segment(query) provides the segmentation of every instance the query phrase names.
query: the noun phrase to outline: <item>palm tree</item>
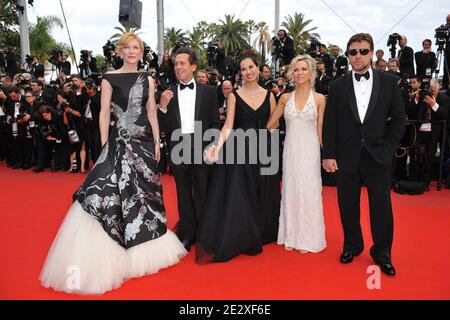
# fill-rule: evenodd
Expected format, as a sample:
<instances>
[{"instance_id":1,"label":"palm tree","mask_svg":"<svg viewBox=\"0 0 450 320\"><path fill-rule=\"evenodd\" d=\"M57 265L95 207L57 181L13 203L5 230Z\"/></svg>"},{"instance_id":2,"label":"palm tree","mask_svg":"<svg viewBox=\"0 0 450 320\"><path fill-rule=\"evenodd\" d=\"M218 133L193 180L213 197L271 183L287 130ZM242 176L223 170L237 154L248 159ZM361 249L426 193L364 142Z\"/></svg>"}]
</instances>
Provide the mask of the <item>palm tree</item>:
<instances>
[{"instance_id":1,"label":"palm tree","mask_svg":"<svg viewBox=\"0 0 450 320\"><path fill-rule=\"evenodd\" d=\"M191 31L187 31L187 45L194 50L194 51L201 61L199 62L202 62L203 57L206 33L205 31L200 28L196 27L194 27Z\"/></svg>"},{"instance_id":2,"label":"palm tree","mask_svg":"<svg viewBox=\"0 0 450 320\"><path fill-rule=\"evenodd\" d=\"M255 32L256 32L258 28L258 24L253 20L249 20L244 23L246 24L248 31L248 37L247 42L250 43L251 41L251 35Z\"/></svg>"},{"instance_id":3,"label":"palm tree","mask_svg":"<svg viewBox=\"0 0 450 320\"><path fill-rule=\"evenodd\" d=\"M258 50L261 55L261 63L265 64L266 60L266 54L268 53L271 46L271 33L269 32L269 28L266 22L261 22L257 24L257 31L256 29L257 37L253 43L253 47L257 50Z\"/></svg>"},{"instance_id":4,"label":"palm tree","mask_svg":"<svg viewBox=\"0 0 450 320\"><path fill-rule=\"evenodd\" d=\"M165 34L164 36L165 46L165 50L168 51L173 48L177 45L185 45L187 41L187 37L185 32L180 29L176 29L175 27L170 27L172 28L166 28Z\"/></svg>"},{"instance_id":5,"label":"palm tree","mask_svg":"<svg viewBox=\"0 0 450 320\"><path fill-rule=\"evenodd\" d=\"M38 59L42 62L46 61L50 52L54 49L58 48L68 53L73 56L73 52L67 49L71 48L66 44L57 43L51 34L52 29L56 27L63 28L62 21L58 17L54 16L46 16L44 17L37 17L37 21L35 24L31 24L29 30L30 45L30 49L33 55L38 57Z\"/></svg>"},{"instance_id":6,"label":"palm tree","mask_svg":"<svg viewBox=\"0 0 450 320\"><path fill-rule=\"evenodd\" d=\"M128 27L114 27L114 29L118 31L118 32L112 35L109 40L113 43L116 44L117 42L124 34L129 32L134 33L137 35L143 34L141 33L143 32L139 32L140 28Z\"/></svg>"},{"instance_id":7,"label":"palm tree","mask_svg":"<svg viewBox=\"0 0 450 320\"><path fill-rule=\"evenodd\" d=\"M240 20L235 20L234 15L229 15L225 14L225 20L220 20L214 33L214 39L220 39L226 54L233 54L237 49L241 49L246 48L249 46L247 39L249 33L248 28L246 24Z\"/></svg>"},{"instance_id":8,"label":"palm tree","mask_svg":"<svg viewBox=\"0 0 450 320\"><path fill-rule=\"evenodd\" d=\"M311 38L315 38L320 39L320 34L311 32L317 29L317 27L314 27L307 30L308 26L312 21L311 19L305 20L304 14L295 12L292 16L290 15L287 16L282 24L282 26L286 28L288 32L294 41L294 47L296 51L296 54L306 52L308 48Z\"/></svg>"}]
</instances>

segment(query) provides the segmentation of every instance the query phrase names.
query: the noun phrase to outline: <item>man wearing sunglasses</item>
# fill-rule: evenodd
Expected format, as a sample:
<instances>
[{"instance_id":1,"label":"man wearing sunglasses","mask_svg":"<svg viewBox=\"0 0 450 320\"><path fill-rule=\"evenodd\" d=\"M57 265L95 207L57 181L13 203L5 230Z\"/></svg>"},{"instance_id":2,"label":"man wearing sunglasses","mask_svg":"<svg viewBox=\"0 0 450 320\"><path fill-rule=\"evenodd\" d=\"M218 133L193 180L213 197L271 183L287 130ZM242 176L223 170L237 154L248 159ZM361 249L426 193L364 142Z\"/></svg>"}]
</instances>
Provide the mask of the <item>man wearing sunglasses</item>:
<instances>
[{"instance_id":1,"label":"man wearing sunglasses","mask_svg":"<svg viewBox=\"0 0 450 320\"><path fill-rule=\"evenodd\" d=\"M339 207L344 233L344 244L340 262L345 264L352 262L354 257L362 253L364 247L360 221L360 194L362 183L366 186L368 191L372 237L374 244L370 250L370 255L385 274L393 276L396 272L392 264L391 253L393 238L393 218L390 193L391 182L390 180L392 157L404 132L405 116L403 101L394 76L371 68L373 54L373 39L369 34L361 33L351 37L347 45L347 54L353 71L330 84L327 106L325 110L323 130L323 167L327 172L336 173Z\"/></svg>"}]
</instances>

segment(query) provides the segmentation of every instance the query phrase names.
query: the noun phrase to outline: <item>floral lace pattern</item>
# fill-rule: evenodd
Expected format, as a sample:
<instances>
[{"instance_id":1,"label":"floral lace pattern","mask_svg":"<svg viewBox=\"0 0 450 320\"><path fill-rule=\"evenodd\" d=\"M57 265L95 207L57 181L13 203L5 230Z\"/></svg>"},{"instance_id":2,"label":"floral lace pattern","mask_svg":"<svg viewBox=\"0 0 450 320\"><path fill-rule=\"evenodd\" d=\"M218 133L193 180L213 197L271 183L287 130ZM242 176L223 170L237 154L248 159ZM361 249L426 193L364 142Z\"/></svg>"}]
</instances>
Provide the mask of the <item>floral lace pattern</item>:
<instances>
[{"instance_id":1,"label":"floral lace pattern","mask_svg":"<svg viewBox=\"0 0 450 320\"><path fill-rule=\"evenodd\" d=\"M158 238L167 232L166 219L161 182L157 169L157 163L154 156L154 144L145 106L148 98L148 82L146 73L141 73L133 81L129 89L128 104L124 106L113 94L112 105L116 111L118 119L98 160L83 184L75 195L85 211L89 213L102 223L104 230L116 241L126 248L130 248L143 242ZM115 90L117 86L123 86L124 82L120 78L111 76L106 78ZM119 91L122 95L127 91L122 87Z\"/></svg>"}]
</instances>

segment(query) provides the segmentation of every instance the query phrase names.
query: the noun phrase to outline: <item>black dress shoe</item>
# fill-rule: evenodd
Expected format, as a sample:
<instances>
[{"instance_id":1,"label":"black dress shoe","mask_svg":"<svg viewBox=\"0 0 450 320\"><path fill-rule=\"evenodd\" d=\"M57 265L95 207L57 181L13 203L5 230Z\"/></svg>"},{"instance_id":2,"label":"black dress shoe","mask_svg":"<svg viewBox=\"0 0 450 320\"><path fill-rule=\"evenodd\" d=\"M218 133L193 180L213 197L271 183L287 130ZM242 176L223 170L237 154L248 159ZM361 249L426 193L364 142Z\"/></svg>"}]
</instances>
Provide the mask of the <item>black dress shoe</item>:
<instances>
[{"instance_id":1,"label":"black dress shoe","mask_svg":"<svg viewBox=\"0 0 450 320\"><path fill-rule=\"evenodd\" d=\"M379 264L381 271L386 274L390 276L394 276L396 273L394 266L392 264L388 263L389 264Z\"/></svg>"},{"instance_id":2,"label":"black dress shoe","mask_svg":"<svg viewBox=\"0 0 450 320\"><path fill-rule=\"evenodd\" d=\"M33 172L38 173L42 172L45 170L43 168L35 167L37 168L33 169Z\"/></svg>"},{"instance_id":3,"label":"black dress shoe","mask_svg":"<svg viewBox=\"0 0 450 320\"><path fill-rule=\"evenodd\" d=\"M343 252L340 257L340 262L344 264L347 264L352 262L354 257L359 255L360 254L355 254L348 252Z\"/></svg>"},{"instance_id":4,"label":"black dress shoe","mask_svg":"<svg viewBox=\"0 0 450 320\"><path fill-rule=\"evenodd\" d=\"M187 251L189 252L191 249L191 241L187 240L183 240L182 243L186 250Z\"/></svg>"}]
</instances>

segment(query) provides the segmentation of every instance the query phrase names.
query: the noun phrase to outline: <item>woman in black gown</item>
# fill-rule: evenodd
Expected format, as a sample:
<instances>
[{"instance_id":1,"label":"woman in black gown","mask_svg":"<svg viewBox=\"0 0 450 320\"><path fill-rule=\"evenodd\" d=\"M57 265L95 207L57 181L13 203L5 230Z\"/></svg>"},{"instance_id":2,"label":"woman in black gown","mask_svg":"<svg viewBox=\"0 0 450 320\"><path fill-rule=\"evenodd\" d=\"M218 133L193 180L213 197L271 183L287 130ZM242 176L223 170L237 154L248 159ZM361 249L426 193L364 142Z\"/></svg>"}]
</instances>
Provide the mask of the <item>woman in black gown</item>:
<instances>
[{"instance_id":1,"label":"woman in black gown","mask_svg":"<svg viewBox=\"0 0 450 320\"><path fill-rule=\"evenodd\" d=\"M274 96L268 91L258 85L259 68L256 59L250 55L245 55L240 60L240 70L245 84L234 93L230 94L228 101L227 118L217 146L212 146L205 151L205 160L216 162L221 154L225 160L230 151L231 139L236 139L238 132L256 136L258 141L246 142L244 149L234 149L234 161L216 165L208 193L208 197L202 219L197 245L196 259L197 263L213 262L221 262L229 260L241 254L255 255L261 253L264 244L276 241L277 235L281 196L279 178L276 173L266 176L262 170L265 166L262 161L260 151L261 142L267 141L267 150L270 150L272 136L266 128L267 122L276 105ZM245 162L236 162L237 158L245 153ZM276 163L278 156L278 150L275 151L272 159ZM253 157L257 161L250 161ZM238 146L238 142L233 145Z\"/></svg>"},{"instance_id":2,"label":"woman in black gown","mask_svg":"<svg viewBox=\"0 0 450 320\"><path fill-rule=\"evenodd\" d=\"M160 157L159 130L156 105L154 97L155 85L147 73L137 72L137 63L143 54L143 43L135 34L127 33L119 41L117 46L124 61L123 67L116 71L106 74L102 83L100 123L101 139L103 148L99 158L84 182L74 196L74 201L50 249L40 277L43 286L70 293L89 294L99 294L118 287L124 280L158 272L161 269L177 263L187 252L174 233L168 230L160 178L158 173L157 162ZM118 118L109 133L111 104L114 108Z\"/></svg>"}]
</instances>

